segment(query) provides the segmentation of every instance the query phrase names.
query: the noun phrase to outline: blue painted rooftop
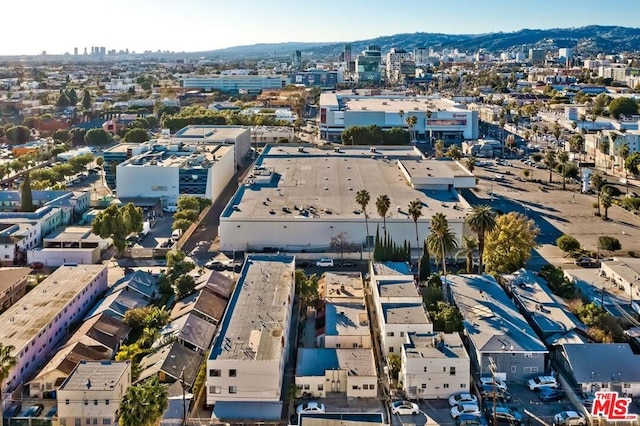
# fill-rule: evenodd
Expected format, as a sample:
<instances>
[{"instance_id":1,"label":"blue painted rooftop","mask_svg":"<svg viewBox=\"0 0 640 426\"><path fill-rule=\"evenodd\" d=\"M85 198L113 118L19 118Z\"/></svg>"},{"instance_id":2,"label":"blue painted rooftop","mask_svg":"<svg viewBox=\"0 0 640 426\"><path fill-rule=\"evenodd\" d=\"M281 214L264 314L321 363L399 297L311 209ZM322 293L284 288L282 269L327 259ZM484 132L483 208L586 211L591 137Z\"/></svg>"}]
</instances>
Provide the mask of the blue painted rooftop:
<instances>
[{"instance_id":1,"label":"blue painted rooftop","mask_svg":"<svg viewBox=\"0 0 640 426\"><path fill-rule=\"evenodd\" d=\"M230 419L243 420L267 420L280 421L282 413L282 402L278 402L224 401L219 401L214 405L213 414L216 418L224 420Z\"/></svg>"},{"instance_id":2,"label":"blue painted rooftop","mask_svg":"<svg viewBox=\"0 0 640 426\"><path fill-rule=\"evenodd\" d=\"M326 370L331 370L339 368L339 362L337 354L337 349L333 348L299 348L298 352L296 368L296 376L324 376Z\"/></svg>"}]
</instances>

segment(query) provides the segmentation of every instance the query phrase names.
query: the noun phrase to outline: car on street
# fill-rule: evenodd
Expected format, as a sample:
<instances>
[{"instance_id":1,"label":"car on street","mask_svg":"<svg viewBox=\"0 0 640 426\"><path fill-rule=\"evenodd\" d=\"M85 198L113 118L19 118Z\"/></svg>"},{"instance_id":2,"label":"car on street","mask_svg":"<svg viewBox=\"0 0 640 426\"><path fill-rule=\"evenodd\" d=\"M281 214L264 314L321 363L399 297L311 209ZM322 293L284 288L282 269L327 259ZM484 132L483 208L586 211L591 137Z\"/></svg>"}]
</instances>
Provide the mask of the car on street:
<instances>
[{"instance_id":1,"label":"car on street","mask_svg":"<svg viewBox=\"0 0 640 426\"><path fill-rule=\"evenodd\" d=\"M469 393L459 393L451 396L448 400L450 406L452 407L459 404L472 403L477 405L478 401L476 396Z\"/></svg>"},{"instance_id":2,"label":"car on street","mask_svg":"<svg viewBox=\"0 0 640 426\"><path fill-rule=\"evenodd\" d=\"M418 405L409 401L403 401L396 401L391 404L391 410L393 414L404 415L415 415L419 413L420 409Z\"/></svg>"},{"instance_id":3,"label":"car on street","mask_svg":"<svg viewBox=\"0 0 640 426\"><path fill-rule=\"evenodd\" d=\"M574 261L575 265L587 268L594 267L598 267L600 263L596 260L588 257L582 257L578 258Z\"/></svg>"},{"instance_id":4,"label":"car on street","mask_svg":"<svg viewBox=\"0 0 640 426\"><path fill-rule=\"evenodd\" d=\"M226 270L226 266L224 262L217 260L213 259L205 263L205 268L213 270L220 271Z\"/></svg>"},{"instance_id":5,"label":"car on street","mask_svg":"<svg viewBox=\"0 0 640 426\"><path fill-rule=\"evenodd\" d=\"M31 406L23 413L22 413L21 417L38 417L42 412L44 408L44 404L36 404Z\"/></svg>"},{"instance_id":6,"label":"car on street","mask_svg":"<svg viewBox=\"0 0 640 426\"><path fill-rule=\"evenodd\" d=\"M309 413L324 413L325 411L325 406L324 404L313 401L299 405L296 409L296 414Z\"/></svg>"},{"instance_id":7,"label":"car on street","mask_svg":"<svg viewBox=\"0 0 640 426\"><path fill-rule=\"evenodd\" d=\"M313 266L313 262L304 260L299 260L301 261L296 260L296 267L304 268L307 267L311 267Z\"/></svg>"},{"instance_id":8,"label":"car on street","mask_svg":"<svg viewBox=\"0 0 640 426\"><path fill-rule=\"evenodd\" d=\"M505 422L511 424L517 424L521 423L523 418L521 412L515 411L504 405L497 405L495 411L495 417L498 422ZM494 414L493 405L488 405L486 409L486 415L489 422L493 422Z\"/></svg>"},{"instance_id":9,"label":"car on street","mask_svg":"<svg viewBox=\"0 0 640 426\"><path fill-rule=\"evenodd\" d=\"M489 424L484 417L480 416L480 417L474 415L464 414L459 416L456 420L456 426L486 426Z\"/></svg>"},{"instance_id":10,"label":"car on street","mask_svg":"<svg viewBox=\"0 0 640 426\"><path fill-rule=\"evenodd\" d=\"M564 397L564 393L561 389L553 388L546 388L541 391L539 395L539 400L543 402L561 401Z\"/></svg>"},{"instance_id":11,"label":"car on street","mask_svg":"<svg viewBox=\"0 0 640 426\"><path fill-rule=\"evenodd\" d=\"M554 376L539 376L532 379L528 380L527 384L530 390L540 390L544 388L557 388L558 384Z\"/></svg>"},{"instance_id":12,"label":"car on street","mask_svg":"<svg viewBox=\"0 0 640 426\"><path fill-rule=\"evenodd\" d=\"M468 403L466 404L458 404L451 408L450 413L452 418L457 419L460 415L467 414L477 416L481 416L482 414L477 404Z\"/></svg>"},{"instance_id":13,"label":"car on street","mask_svg":"<svg viewBox=\"0 0 640 426\"><path fill-rule=\"evenodd\" d=\"M327 258L323 258L316 261L316 267L333 267L334 265L333 259Z\"/></svg>"},{"instance_id":14,"label":"car on street","mask_svg":"<svg viewBox=\"0 0 640 426\"><path fill-rule=\"evenodd\" d=\"M480 378L480 382L482 385L486 385L493 386L494 382L494 378L490 376L484 376ZM496 377L495 382L495 386L499 389L503 390L507 390L507 386L505 382L502 380Z\"/></svg>"},{"instance_id":15,"label":"car on street","mask_svg":"<svg viewBox=\"0 0 640 426\"><path fill-rule=\"evenodd\" d=\"M553 426L582 426L586 425L586 421L585 417L581 414L575 411L563 411L554 415L554 419Z\"/></svg>"},{"instance_id":16,"label":"car on street","mask_svg":"<svg viewBox=\"0 0 640 426\"><path fill-rule=\"evenodd\" d=\"M163 207L163 211L167 213L175 213L177 210L177 206L175 205L171 205Z\"/></svg>"},{"instance_id":17,"label":"car on street","mask_svg":"<svg viewBox=\"0 0 640 426\"><path fill-rule=\"evenodd\" d=\"M48 410L44 417L46 419L50 419L54 418L57 414L57 406L54 406Z\"/></svg>"}]
</instances>

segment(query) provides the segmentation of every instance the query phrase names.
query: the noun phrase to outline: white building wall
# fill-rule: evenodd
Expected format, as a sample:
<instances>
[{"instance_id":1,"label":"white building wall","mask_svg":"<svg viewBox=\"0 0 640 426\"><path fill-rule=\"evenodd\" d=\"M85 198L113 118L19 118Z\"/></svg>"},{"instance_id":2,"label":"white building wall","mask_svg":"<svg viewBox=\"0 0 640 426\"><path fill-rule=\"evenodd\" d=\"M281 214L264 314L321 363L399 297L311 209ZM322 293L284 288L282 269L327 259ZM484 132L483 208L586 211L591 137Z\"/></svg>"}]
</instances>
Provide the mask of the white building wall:
<instances>
[{"instance_id":1,"label":"white building wall","mask_svg":"<svg viewBox=\"0 0 640 426\"><path fill-rule=\"evenodd\" d=\"M403 355L401 370L399 376L399 380L403 382L404 389L409 398L429 399L440 398L447 398L454 393L470 391L470 363L468 358L407 358ZM451 367L455 368L455 375L451 374Z\"/></svg>"},{"instance_id":2,"label":"white building wall","mask_svg":"<svg viewBox=\"0 0 640 426\"><path fill-rule=\"evenodd\" d=\"M231 180L235 173L234 146L231 146L229 150L215 162L208 172L207 192L206 196L213 201L214 203Z\"/></svg>"},{"instance_id":3,"label":"white building wall","mask_svg":"<svg viewBox=\"0 0 640 426\"><path fill-rule=\"evenodd\" d=\"M116 168L116 183L117 195L120 197L154 197L177 198L179 194L179 167L167 167L148 165L135 166L123 163Z\"/></svg>"},{"instance_id":4,"label":"white building wall","mask_svg":"<svg viewBox=\"0 0 640 426\"><path fill-rule=\"evenodd\" d=\"M27 260L29 264L36 262L39 262L46 266L60 266L65 263L88 264L93 264L98 262L100 258L100 248L97 247L93 249L57 249L41 249L29 250L27 253Z\"/></svg>"},{"instance_id":5,"label":"white building wall","mask_svg":"<svg viewBox=\"0 0 640 426\"><path fill-rule=\"evenodd\" d=\"M300 395L305 396L317 398L325 398L327 393L325 385L326 384L326 380L325 376L295 376L295 383L300 389Z\"/></svg>"},{"instance_id":6,"label":"white building wall","mask_svg":"<svg viewBox=\"0 0 640 426\"><path fill-rule=\"evenodd\" d=\"M364 335L353 335L325 336L320 337L323 341L321 347L330 348L340 348L344 349L355 348L372 348L371 334L366 334Z\"/></svg>"},{"instance_id":7,"label":"white building wall","mask_svg":"<svg viewBox=\"0 0 640 426\"><path fill-rule=\"evenodd\" d=\"M207 368L209 372L207 379L207 404L212 405L219 401L279 401L282 381L284 364L280 365L278 360L269 361L247 360L209 360L207 362ZM236 369L236 377L229 377L229 369ZM212 370L220 370L221 376L212 376ZM234 385L237 393L229 393Z\"/></svg>"},{"instance_id":8,"label":"white building wall","mask_svg":"<svg viewBox=\"0 0 640 426\"><path fill-rule=\"evenodd\" d=\"M377 397L377 376L348 376L347 381L347 398L373 398Z\"/></svg>"},{"instance_id":9,"label":"white building wall","mask_svg":"<svg viewBox=\"0 0 640 426\"><path fill-rule=\"evenodd\" d=\"M420 334L428 334L433 332L433 323L405 324L388 324L384 323L381 328L383 350L385 357L391 353L400 354L403 345L407 340L406 333L413 332Z\"/></svg>"}]
</instances>

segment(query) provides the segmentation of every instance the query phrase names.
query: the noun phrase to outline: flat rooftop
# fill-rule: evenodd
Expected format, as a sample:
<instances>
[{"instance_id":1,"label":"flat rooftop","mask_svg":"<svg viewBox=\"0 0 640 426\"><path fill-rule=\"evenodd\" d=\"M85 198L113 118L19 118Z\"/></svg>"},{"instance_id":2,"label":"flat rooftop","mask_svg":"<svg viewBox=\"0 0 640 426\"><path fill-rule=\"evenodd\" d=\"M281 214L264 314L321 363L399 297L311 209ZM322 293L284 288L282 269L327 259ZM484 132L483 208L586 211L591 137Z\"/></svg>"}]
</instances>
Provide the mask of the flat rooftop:
<instances>
[{"instance_id":1,"label":"flat rooftop","mask_svg":"<svg viewBox=\"0 0 640 426\"><path fill-rule=\"evenodd\" d=\"M280 359L282 352L281 340L289 338L284 333L289 326L284 322L289 320L289 297L292 293L293 279L295 267L293 256L279 255L274 256L262 255L249 255L244 264L236 288L233 292L209 357L210 360L250 360L267 361Z\"/></svg>"},{"instance_id":2,"label":"flat rooftop","mask_svg":"<svg viewBox=\"0 0 640 426\"><path fill-rule=\"evenodd\" d=\"M75 369L61 385L60 390L77 391L110 391L115 389L115 385L122 379L125 374L130 374L130 361L121 362L111 361L98 361L94 362L88 361L81 361Z\"/></svg>"},{"instance_id":3,"label":"flat rooftop","mask_svg":"<svg viewBox=\"0 0 640 426\"><path fill-rule=\"evenodd\" d=\"M0 315L0 321L3 325L0 331L0 340L5 346L10 345L14 346L14 356L18 353L74 298L98 275L102 273L107 274L107 268L103 265L80 265L78 266L62 266L16 303Z\"/></svg>"},{"instance_id":4,"label":"flat rooftop","mask_svg":"<svg viewBox=\"0 0 640 426\"><path fill-rule=\"evenodd\" d=\"M333 302L353 300L355 302L364 300L364 290L362 276L360 272L327 272L319 279L319 293L324 295L325 300Z\"/></svg>"},{"instance_id":5,"label":"flat rooftop","mask_svg":"<svg viewBox=\"0 0 640 426\"><path fill-rule=\"evenodd\" d=\"M0 292L3 292L7 290L11 287L22 281L27 279L28 275L32 272L32 269L27 267L6 267L0 268Z\"/></svg>"},{"instance_id":6,"label":"flat rooftop","mask_svg":"<svg viewBox=\"0 0 640 426\"><path fill-rule=\"evenodd\" d=\"M370 111L380 111L397 113L400 109L404 111L406 116L411 115L412 112L419 112L423 113L428 109L434 111L442 110L468 112L462 105L448 99L429 97L419 97L398 95L396 96L365 96L341 95L337 98L342 101L347 109L352 110L362 110L363 107Z\"/></svg>"},{"instance_id":7,"label":"flat rooftop","mask_svg":"<svg viewBox=\"0 0 640 426\"><path fill-rule=\"evenodd\" d=\"M329 336L370 336L370 331L367 310L364 304L352 303L327 303L325 306L325 334Z\"/></svg>"},{"instance_id":8,"label":"flat rooftop","mask_svg":"<svg viewBox=\"0 0 640 426\"><path fill-rule=\"evenodd\" d=\"M548 352L531 327L517 309L506 293L493 277L486 275L450 275L446 277L446 282L455 303L462 315L467 334L478 351L486 353L503 352L505 347L518 352Z\"/></svg>"},{"instance_id":9,"label":"flat rooftop","mask_svg":"<svg viewBox=\"0 0 640 426\"><path fill-rule=\"evenodd\" d=\"M302 377L307 376L324 376L326 371L331 370L347 370L349 376L377 376L373 355L373 350L369 348L338 349L334 348L299 348L298 352L296 370L296 376Z\"/></svg>"},{"instance_id":10,"label":"flat rooftop","mask_svg":"<svg viewBox=\"0 0 640 426\"><path fill-rule=\"evenodd\" d=\"M44 240L51 241L84 241L89 240L100 241L103 239L98 236L92 233L91 227L69 226L71 227L64 227L43 238Z\"/></svg>"},{"instance_id":11,"label":"flat rooftop","mask_svg":"<svg viewBox=\"0 0 640 426\"><path fill-rule=\"evenodd\" d=\"M615 258L614 260L606 261L602 261L602 265L605 265L614 271L619 277L623 279L628 283L635 283L640 275L640 259L628 258L621 259Z\"/></svg>"},{"instance_id":12,"label":"flat rooftop","mask_svg":"<svg viewBox=\"0 0 640 426\"><path fill-rule=\"evenodd\" d=\"M472 173L471 173L457 162L444 159L440 160L403 159L399 160L405 168L412 179L421 178L452 178L458 176L472 176Z\"/></svg>"},{"instance_id":13,"label":"flat rooftop","mask_svg":"<svg viewBox=\"0 0 640 426\"><path fill-rule=\"evenodd\" d=\"M116 145L111 147L104 150L104 152L117 153L127 153L128 149L138 147L142 146L140 145L142 144L134 143L120 143Z\"/></svg>"},{"instance_id":14,"label":"flat rooftop","mask_svg":"<svg viewBox=\"0 0 640 426\"><path fill-rule=\"evenodd\" d=\"M177 131L173 136L174 139L186 139L215 142L222 141L234 141L245 132L249 131L249 129L241 126L219 126L197 125L189 125Z\"/></svg>"},{"instance_id":15,"label":"flat rooftop","mask_svg":"<svg viewBox=\"0 0 640 426\"><path fill-rule=\"evenodd\" d=\"M382 303L382 310L384 317L385 324L424 324L431 323L431 320L421 304L402 304Z\"/></svg>"},{"instance_id":16,"label":"flat rooftop","mask_svg":"<svg viewBox=\"0 0 640 426\"><path fill-rule=\"evenodd\" d=\"M462 341L458 333L439 333L421 334L409 333L408 337L411 343L405 344L404 348L407 358L469 358Z\"/></svg>"},{"instance_id":17,"label":"flat rooftop","mask_svg":"<svg viewBox=\"0 0 640 426\"><path fill-rule=\"evenodd\" d=\"M372 262L372 266L374 275L379 276L410 276L413 280L413 275L411 271L410 266L405 262Z\"/></svg>"},{"instance_id":18,"label":"flat rooftop","mask_svg":"<svg viewBox=\"0 0 640 426\"><path fill-rule=\"evenodd\" d=\"M222 215L236 219L275 218L287 217L292 219L307 220L314 218L328 220L363 219L363 214L355 199L356 193L364 188L369 191L372 202L368 208L369 214L375 217L375 207L373 203L379 195L386 194L391 199L387 220L411 220L407 212L407 206L412 201L418 199L423 203L422 220L426 220L438 212L445 214L448 218L463 220L466 212L461 208L467 204L455 190L419 190L410 186L397 160L406 161L414 160L413 166L423 165L424 170L408 169L414 174L429 173L428 167L445 170L455 163L423 159L418 151L410 147L378 147L375 153L361 147L341 147L339 152L305 146L304 152L299 152L297 147L284 147L280 145L267 147L257 164L237 191Z\"/></svg>"},{"instance_id":19,"label":"flat rooftop","mask_svg":"<svg viewBox=\"0 0 640 426\"><path fill-rule=\"evenodd\" d=\"M407 278L399 277L397 279L387 278L380 278L374 277L375 284L378 288L378 293L381 298L399 298L414 297L421 298L412 277Z\"/></svg>"}]
</instances>

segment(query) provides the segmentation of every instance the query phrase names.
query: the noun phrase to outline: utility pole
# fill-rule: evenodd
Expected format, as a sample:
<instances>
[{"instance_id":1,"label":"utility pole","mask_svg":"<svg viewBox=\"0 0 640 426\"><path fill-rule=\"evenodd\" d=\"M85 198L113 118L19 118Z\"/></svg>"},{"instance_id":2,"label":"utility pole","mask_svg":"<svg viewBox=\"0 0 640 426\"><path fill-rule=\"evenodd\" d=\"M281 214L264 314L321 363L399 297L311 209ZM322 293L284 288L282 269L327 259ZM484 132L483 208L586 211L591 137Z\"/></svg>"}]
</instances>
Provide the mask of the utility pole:
<instances>
[{"instance_id":1,"label":"utility pole","mask_svg":"<svg viewBox=\"0 0 640 426\"><path fill-rule=\"evenodd\" d=\"M492 382L493 390L492 388L493 398L493 426L497 426L497 396L496 381L496 377L497 367L492 357L488 358L490 364L489 366L492 376Z\"/></svg>"},{"instance_id":2,"label":"utility pole","mask_svg":"<svg viewBox=\"0 0 640 426\"><path fill-rule=\"evenodd\" d=\"M186 386L184 380L184 375L185 367L183 367L181 371L180 377L180 381L182 389L182 403L183 413L182 426L186 426L187 415L186 398Z\"/></svg>"}]
</instances>

